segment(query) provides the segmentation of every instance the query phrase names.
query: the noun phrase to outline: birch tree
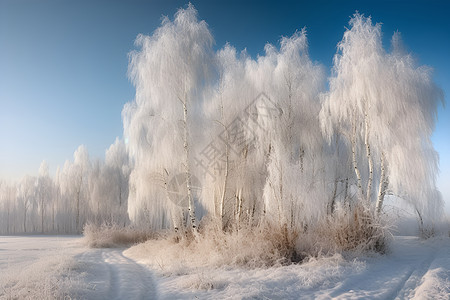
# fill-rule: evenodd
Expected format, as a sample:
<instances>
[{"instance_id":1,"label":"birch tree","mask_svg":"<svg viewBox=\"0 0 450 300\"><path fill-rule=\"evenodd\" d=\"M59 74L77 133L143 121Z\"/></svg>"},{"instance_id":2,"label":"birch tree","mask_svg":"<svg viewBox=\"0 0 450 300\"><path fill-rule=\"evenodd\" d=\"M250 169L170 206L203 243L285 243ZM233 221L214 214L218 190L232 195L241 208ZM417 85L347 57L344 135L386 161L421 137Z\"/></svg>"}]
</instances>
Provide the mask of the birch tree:
<instances>
[{"instance_id":1,"label":"birch tree","mask_svg":"<svg viewBox=\"0 0 450 300\"><path fill-rule=\"evenodd\" d=\"M23 232L26 233L27 231L27 222L29 214L31 207L35 204L36 198L36 178L28 175L26 175L21 181L19 187L19 198L21 201L21 205L23 213Z\"/></svg>"},{"instance_id":2,"label":"birch tree","mask_svg":"<svg viewBox=\"0 0 450 300\"><path fill-rule=\"evenodd\" d=\"M333 136L338 128L351 146L352 165L355 171L354 182L358 190L358 197L364 201L371 202L375 201L376 212L380 214L384 197L389 187L398 195L407 195L427 205L434 205L431 197L424 196L425 191L435 191L435 179L437 168L437 162L430 140L435 121L437 104L442 98L442 91L433 83L429 67L418 67L410 55L400 52L398 33L393 36L394 49L391 54L384 50L382 43L381 24L372 25L372 20L356 13L350 22L351 28L347 30L338 46L339 51L334 60L333 75L330 79L330 91L325 94L321 114L322 128L328 139Z\"/></svg>"},{"instance_id":3,"label":"birch tree","mask_svg":"<svg viewBox=\"0 0 450 300\"><path fill-rule=\"evenodd\" d=\"M112 191L111 200L113 209L112 213L119 223L126 224L128 220L127 213L127 205L128 191L129 177L131 170L128 154L126 151L126 145L122 140L116 139L114 143L108 148L105 154L105 169L102 176L109 182L108 187Z\"/></svg>"},{"instance_id":4,"label":"birch tree","mask_svg":"<svg viewBox=\"0 0 450 300\"><path fill-rule=\"evenodd\" d=\"M159 179L166 170L171 178L180 173L185 173L185 187L188 205L189 222L191 230L196 231L197 224L191 183L192 177L192 143L195 128L202 128L196 125L201 119L201 114L192 119L193 112L200 112L203 96L203 88L208 82L208 74L212 59L212 37L205 22L197 20L197 12L191 4L185 9L177 12L173 21L165 17L161 26L150 36L139 35L135 43L141 50L132 52L130 56L129 75L136 88L136 99L125 106L123 110L125 134L129 141L128 148L136 167L130 177L131 183L136 192L132 191L129 198L129 207L130 217L134 219L139 214L137 210L145 204L155 206L155 211L162 210L167 214L176 213L169 211L165 191L157 187L152 189L158 189L156 199L147 199L148 183L137 178L143 176L151 180L155 173ZM155 156L160 157L158 161L154 160Z\"/></svg>"},{"instance_id":5,"label":"birch tree","mask_svg":"<svg viewBox=\"0 0 450 300\"><path fill-rule=\"evenodd\" d=\"M64 214L67 216L71 216L71 218L66 218L65 223L65 231L72 232L81 232L82 228L86 219L87 205L89 205L87 197L89 194L89 178L90 166L89 155L86 146L80 145L74 153L74 157L73 162L67 160L63 168L63 173L61 184L61 191L63 195L64 201L68 201ZM75 224L71 224L70 219L72 219Z\"/></svg>"},{"instance_id":6,"label":"birch tree","mask_svg":"<svg viewBox=\"0 0 450 300\"><path fill-rule=\"evenodd\" d=\"M40 212L41 226L41 233L44 233L45 229L44 228L45 213L47 205L51 203L52 189L52 183L51 179L49 175L49 168L48 163L44 160L41 164L39 170L39 174L37 180L37 189L38 199L39 203L38 204Z\"/></svg>"},{"instance_id":7,"label":"birch tree","mask_svg":"<svg viewBox=\"0 0 450 300\"><path fill-rule=\"evenodd\" d=\"M54 186L53 190L52 213L52 231L55 232L59 232L58 215L61 206L61 168L58 166L56 170L55 177L53 181L53 186Z\"/></svg>"}]
</instances>

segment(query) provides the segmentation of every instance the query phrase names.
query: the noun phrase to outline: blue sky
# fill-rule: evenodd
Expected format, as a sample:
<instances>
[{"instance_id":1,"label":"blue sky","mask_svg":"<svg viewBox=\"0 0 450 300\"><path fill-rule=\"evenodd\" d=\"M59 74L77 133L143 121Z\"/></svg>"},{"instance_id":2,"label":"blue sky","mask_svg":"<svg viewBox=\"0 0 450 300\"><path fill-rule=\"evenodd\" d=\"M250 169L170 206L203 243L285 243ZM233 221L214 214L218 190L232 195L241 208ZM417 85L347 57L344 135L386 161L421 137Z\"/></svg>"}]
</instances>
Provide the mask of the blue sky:
<instances>
[{"instance_id":1,"label":"blue sky","mask_svg":"<svg viewBox=\"0 0 450 300\"><path fill-rule=\"evenodd\" d=\"M36 174L41 160L46 159L53 170L71 156L80 143L87 146L92 157L103 157L105 149L122 133L121 111L124 104L133 99L134 90L127 78L128 53L134 49L133 41L139 33L150 34L160 24L162 15L172 17L178 8L186 6L186 1L87 1L46 0L38 1L0 0L0 179L16 179L27 173ZM202 19L206 20L216 40L216 48L221 48L227 41L239 50L246 48L253 57L262 52L267 41L276 45L281 36L291 35L298 29L307 28L311 57L329 68L339 42L351 16L355 11L372 16L374 22L381 22L387 47L392 32L400 30L408 50L414 53L420 63L434 67L436 81L444 91L447 100L450 92L450 5L449 1L345 1L238 1L192 1ZM438 185L450 204L450 109L440 106L439 119L433 141L441 157L441 174Z\"/></svg>"}]
</instances>

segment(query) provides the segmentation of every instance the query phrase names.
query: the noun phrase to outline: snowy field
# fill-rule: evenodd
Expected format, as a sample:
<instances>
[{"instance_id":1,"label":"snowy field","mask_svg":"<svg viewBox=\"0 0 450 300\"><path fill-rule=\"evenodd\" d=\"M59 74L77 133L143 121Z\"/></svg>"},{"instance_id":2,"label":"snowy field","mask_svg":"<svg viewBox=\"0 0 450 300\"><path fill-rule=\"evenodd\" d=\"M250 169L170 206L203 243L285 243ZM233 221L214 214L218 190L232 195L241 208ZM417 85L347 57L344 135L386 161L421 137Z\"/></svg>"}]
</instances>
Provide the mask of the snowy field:
<instances>
[{"instance_id":1,"label":"snowy field","mask_svg":"<svg viewBox=\"0 0 450 300\"><path fill-rule=\"evenodd\" d=\"M0 236L0 299L48 299L63 298L85 288L83 277L75 257L87 249L80 242L80 238L75 236Z\"/></svg>"},{"instance_id":2,"label":"snowy field","mask_svg":"<svg viewBox=\"0 0 450 300\"><path fill-rule=\"evenodd\" d=\"M107 249L89 249L82 245L80 237L72 236L65 237L45 236L15 236L13 237L0 237L0 299L45 299L60 298L85 299L331 299L449 299L450 291L450 239L445 237L422 240L415 237L396 237L392 243L391 252L387 255L377 255L358 258L343 257L339 255L311 260L307 263L266 269L206 268L188 269L184 267L174 272L166 272L163 265L158 268L148 266L143 258L123 248Z\"/></svg>"}]
</instances>

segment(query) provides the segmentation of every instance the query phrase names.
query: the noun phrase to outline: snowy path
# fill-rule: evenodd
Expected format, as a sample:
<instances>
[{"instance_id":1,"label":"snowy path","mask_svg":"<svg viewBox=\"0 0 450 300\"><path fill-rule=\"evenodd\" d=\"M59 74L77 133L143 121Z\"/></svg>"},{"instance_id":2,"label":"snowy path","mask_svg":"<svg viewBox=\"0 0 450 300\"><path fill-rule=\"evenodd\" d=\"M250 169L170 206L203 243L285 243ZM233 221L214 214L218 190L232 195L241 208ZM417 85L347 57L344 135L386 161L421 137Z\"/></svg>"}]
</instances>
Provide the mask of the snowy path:
<instances>
[{"instance_id":1,"label":"snowy path","mask_svg":"<svg viewBox=\"0 0 450 300\"><path fill-rule=\"evenodd\" d=\"M392 253L384 257L373 259L368 259L366 268L363 272L350 276L334 288L330 290L329 296L339 299L361 299L369 297L373 299L449 299L450 288L449 284L450 276L450 250L448 240L422 241L415 237L397 237L393 245ZM440 276L433 276L437 271ZM431 283L432 289L426 287Z\"/></svg>"},{"instance_id":2,"label":"snowy path","mask_svg":"<svg viewBox=\"0 0 450 300\"><path fill-rule=\"evenodd\" d=\"M88 285L88 289L78 294L79 297L86 299L153 299L157 298L156 287L152 275L149 270L128 258L124 257L122 253L124 249L91 249L75 257L78 262L86 273L85 281Z\"/></svg>"}]
</instances>

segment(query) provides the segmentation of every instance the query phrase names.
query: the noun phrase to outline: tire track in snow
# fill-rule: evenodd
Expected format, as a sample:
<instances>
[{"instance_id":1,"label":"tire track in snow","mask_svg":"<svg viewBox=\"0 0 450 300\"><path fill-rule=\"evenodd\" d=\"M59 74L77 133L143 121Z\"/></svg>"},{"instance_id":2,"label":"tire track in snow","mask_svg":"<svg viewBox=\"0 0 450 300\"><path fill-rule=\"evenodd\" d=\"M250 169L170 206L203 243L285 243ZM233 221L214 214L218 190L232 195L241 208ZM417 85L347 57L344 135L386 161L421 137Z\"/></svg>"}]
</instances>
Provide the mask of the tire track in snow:
<instances>
[{"instance_id":1,"label":"tire track in snow","mask_svg":"<svg viewBox=\"0 0 450 300\"><path fill-rule=\"evenodd\" d=\"M399 299L411 299L414 297L415 291L420 285L424 276L429 270L432 263L436 257L437 249L434 249L429 256L419 263L417 267L412 269L409 273L402 281L398 286L396 293L394 292L392 298Z\"/></svg>"},{"instance_id":2,"label":"tire track in snow","mask_svg":"<svg viewBox=\"0 0 450 300\"><path fill-rule=\"evenodd\" d=\"M414 299L416 292L423 283L426 275L439 255L439 250L441 246L441 242L431 241L422 241L416 237L396 237L396 240L393 244L392 252L385 256L381 256L377 258L366 258L367 268L361 272L351 275L343 281L330 289L326 296L317 298L327 299L329 297L337 299Z\"/></svg>"},{"instance_id":3,"label":"tire track in snow","mask_svg":"<svg viewBox=\"0 0 450 300\"><path fill-rule=\"evenodd\" d=\"M90 288L85 291L79 291L77 296L86 299L154 299L158 298L154 279L150 271L122 254L123 249L93 249L78 255L76 258L83 272L86 272L85 280Z\"/></svg>"}]
</instances>

